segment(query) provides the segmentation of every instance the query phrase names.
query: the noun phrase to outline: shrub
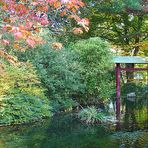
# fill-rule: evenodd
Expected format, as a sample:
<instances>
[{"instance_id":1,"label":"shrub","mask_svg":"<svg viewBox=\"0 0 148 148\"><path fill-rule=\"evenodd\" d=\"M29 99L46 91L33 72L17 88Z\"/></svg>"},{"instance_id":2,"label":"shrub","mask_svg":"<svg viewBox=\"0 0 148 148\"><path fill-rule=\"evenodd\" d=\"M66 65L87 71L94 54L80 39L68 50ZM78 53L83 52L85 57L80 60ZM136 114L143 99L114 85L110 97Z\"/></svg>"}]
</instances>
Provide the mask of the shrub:
<instances>
[{"instance_id":1,"label":"shrub","mask_svg":"<svg viewBox=\"0 0 148 148\"><path fill-rule=\"evenodd\" d=\"M73 108L78 106L80 104L76 103L78 102L72 99L62 99L64 100L60 99L62 100L52 100L51 103L53 110L53 112L65 111L64 112L72 111Z\"/></svg>"},{"instance_id":2,"label":"shrub","mask_svg":"<svg viewBox=\"0 0 148 148\"><path fill-rule=\"evenodd\" d=\"M104 41L103 41L99 38L89 38L91 39L83 40L82 40L76 43L73 47L73 49L77 52L78 56L78 59L77 59L80 65L80 74L84 84L86 85L84 94L83 95L85 101L89 100L104 99L109 98L113 91L112 90L113 83L112 82L112 75L110 71L112 69L112 65L111 60L112 62L112 56L109 49L109 45Z\"/></svg>"},{"instance_id":3,"label":"shrub","mask_svg":"<svg viewBox=\"0 0 148 148\"><path fill-rule=\"evenodd\" d=\"M86 124L92 123L92 124L96 123L100 123L103 122L104 116L105 115L101 112L97 112L99 111L94 107L90 107L86 108L83 108L83 109L79 111L78 116L79 117L81 121L88 123Z\"/></svg>"},{"instance_id":4,"label":"shrub","mask_svg":"<svg viewBox=\"0 0 148 148\"><path fill-rule=\"evenodd\" d=\"M51 116L49 102L44 95L44 90L41 86L40 82L36 74L36 72L34 68L29 64L24 64L20 66L22 67L10 66L12 65L6 65L3 73L0 77L0 124L11 124L15 123L29 122L29 121L44 117L48 117Z\"/></svg>"},{"instance_id":5,"label":"shrub","mask_svg":"<svg viewBox=\"0 0 148 148\"><path fill-rule=\"evenodd\" d=\"M31 64L27 63L26 64L22 64L20 67L16 66L6 65L5 68L3 75L1 75L0 80L0 95L13 95L17 94L21 92L25 92L29 94L36 95L34 94L41 96L39 97L43 97L44 96L43 89L40 85L41 84L39 80L37 74L36 76L36 71L32 66Z\"/></svg>"},{"instance_id":6,"label":"shrub","mask_svg":"<svg viewBox=\"0 0 148 148\"><path fill-rule=\"evenodd\" d=\"M146 90L144 90L144 86L146 86L142 83L141 83L127 82L129 83L122 84L121 89L121 93L123 97L126 97L128 93L135 92L135 93L137 96L141 96L142 98L142 95L146 93Z\"/></svg>"},{"instance_id":7,"label":"shrub","mask_svg":"<svg viewBox=\"0 0 148 148\"><path fill-rule=\"evenodd\" d=\"M27 56L36 68L43 86L44 87L46 88L46 96L50 99L55 101L59 101L59 103L65 100L66 102L69 98L70 99L74 98L75 94L77 94L82 91L83 91L84 87L84 86L81 82L79 71L78 64L76 60L76 54L73 52L63 48L64 49L57 50L53 49L50 45L43 45L27 53Z\"/></svg>"},{"instance_id":8,"label":"shrub","mask_svg":"<svg viewBox=\"0 0 148 148\"><path fill-rule=\"evenodd\" d=\"M98 38L92 38L80 41L73 46L68 49L63 48L61 49L54 49L48 44L40 46L33 50L30 50L25 53L26 57L20 56L23 60L29 59L36 68L43 87L46 88L46 96L50 99L56 101L57 104L61 104L65 99L65 102L72 99L81 103L87 103L100 100L101 101L111 96L112 90L112 74L109 70L112 68L111 63L112 57L110 53L108 44L100 39Z\"/></svg>"}]
</instances>

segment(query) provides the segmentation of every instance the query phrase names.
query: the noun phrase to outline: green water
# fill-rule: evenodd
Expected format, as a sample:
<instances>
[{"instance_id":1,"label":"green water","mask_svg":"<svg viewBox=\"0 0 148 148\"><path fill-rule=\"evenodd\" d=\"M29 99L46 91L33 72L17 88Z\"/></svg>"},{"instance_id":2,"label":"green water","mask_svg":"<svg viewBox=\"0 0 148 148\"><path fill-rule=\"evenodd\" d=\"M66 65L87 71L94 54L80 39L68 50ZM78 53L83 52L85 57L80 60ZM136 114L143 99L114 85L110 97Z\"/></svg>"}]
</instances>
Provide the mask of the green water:
<instances>
[{"instance_id":1,"label":"green water","mask_svg":"<svg viewBox=\"0 0 148 148\"><path fill-rule=\"evenodd\" d=\"M63 116L58 116L53 118L49 120L39 121L38 123L31 125L19 126L3 128L0 129L0 148L148 148L148 135L147 130L130 131L121 129L122 130L116 131L116 126L111 125L97 126L87 126L81 123L77 122L73 116L69 115L61 115Z\"/></svg>"},{"instance_id":2,"label":"green water","mask_svg":"<svg viewBox=\"0 0 148 148\"><path fill-rule=\"evenodd\" d=\"M148 148L148 111L147 104L142 102L143 103L137 102L139 103L126 102L122 107L123 112L122 117L122 122L118 125L114 124L100 125L95 125L97 126L83 124L77 121L73 114L68 114L55 116L49 120L39 121L37 123L30 125L22 125L20 126L0 128L0 148Z\"/></svg>"}]
</instances>

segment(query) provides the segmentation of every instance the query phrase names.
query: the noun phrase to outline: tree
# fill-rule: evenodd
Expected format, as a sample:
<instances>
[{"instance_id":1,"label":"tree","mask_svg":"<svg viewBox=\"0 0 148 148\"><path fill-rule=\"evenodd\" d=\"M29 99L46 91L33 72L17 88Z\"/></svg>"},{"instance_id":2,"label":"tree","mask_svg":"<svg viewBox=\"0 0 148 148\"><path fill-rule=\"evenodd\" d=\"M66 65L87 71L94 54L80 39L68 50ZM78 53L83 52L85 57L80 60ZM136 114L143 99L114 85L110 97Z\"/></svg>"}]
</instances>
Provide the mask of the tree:
<instances>
[{"instance_id":1,"label":"tree","mask_svg":"<svg viewBox=\"0 0 148 148\"><path fill-rule=\"evenodd\" d=\"M92 1L87 5L89 5L88 10L90 15L88 16L90 19L91 24L90 25L90 30L87 35L88 36L95 36L99 35L101 37L106 39L111 42L112 42L113 45L118 46L123 50L124 54L129 55L137 55L141 53L140 50L141 49L147 44L148 36L147 28L148 26L147 22L146 22L148 18L146 9L145 8L147 7L147 3L141 0L130 0L122 1L124 0L113 1L107 0L105 1L101 1L95 2L97 1Z\"/></svg>"},{"instance_id":2,"label":"tree","mask_svg":"<svg viewBox=\"0 0 148 148\"><path fill-rule=\"evenodd\" d=\"M16 124L20 123L29 122L46 117L50 117L52 115L51 110L51 108L49 100L45 97L44 93L44 89L41 85L37 73L35 69L32 65L28 63L29 64L25 64L20 67L8 64L4 68L5 71L0 71L0 113L1 111L0 118L0 125L5 125Z\"/></svg>"},{"instance_id":3,"label":"tree","mask_svg":"<svg viewBox=\"0 0 148 148\"><path fill-rule=\"evenodd\" d=\"M76 43L73 48L74 48L78 55L78 59L77 59L80 66L80 75L82 79L84 84L87 86L85 86L85 90L86 91L82 92L82 101L89 103L93 103L93 101L101 101L106 99L109 98L113 91L112 90L113 86L112 79L113 79L111 73L112 65L111 67L112 56L110 52L108 43L104 41L99 38L95 37L96 38L92 38L85 40L81 40Z\"/></svg>"},{"instance_id":4,"label":"tree","mask_svg":"<svg viewBox=\"0 0 148 148\"><path fill-rule=\"evenodd\" d=\"M119 50L121 55L128 55L135 56L143 54L141 55L147 55L146 48L145 48L148 44L148 33L147 29L148 27L147 18L148 20L147 9L148 5L146 1L142 0L112 0L98 1L90 0L88 4L88 9L85 11L88 13L88 17L90 20L90 29L88 33L86 33L84 37L89 37L100 36L100 37L105 39L112 43L114 49L115 48L118 52L118 48ZM133 79L133 73L129 72L127 72L127 78L129 79ZM131 64L127 64L126 67L133 67L135 66Z\"/></svg>"},{"instance_id":5,"label":"tree","mask_svg":"<svg viewBox=\"0 0 148 148\"><path fill-rule=\"evenodd\" d=\"M15 61L13 57L9 56L5 50L10 46L12 50L12 48L22 50L24 51L26 49L35 47L38 43L39 44L45 43L44 42L40 36L40 32L45 28L49 28L49 30L56 32L56 33L60 31L64 31L64 25L70 23L69 19L73 19L76 23L77 27L73 29L74 34L75 33L81 33L85 30L86 31L88 31L89 20L85 18L81 18L79 14L80 14L80 8L85 6L85 4L80 0L39 0L41 1L36 0L32 1L28 0L0 0L0 24L1 46L0 55L5 58L8 59L12 59L8 61L14 61L11 63L15 63Z\"/></svg>"},{"instance_id":6,"label":"tree","mask_svg":"<svg viewBox=\"0 0 148 148\"><path fill-rule=\"evenodd\" d=\"M24 60L28 60L29 59L32 64L36 67L38 74L39 77L45 89L45 93L48 98L53 101L61 104L65 102L65 106L68 100L74 99L77 100L76 94L78 94L84 91L85 86L82 82L82 78L80 77L79 64L77 60L77 54L73 51L64 48L55 50L51 45L46 44L41 46L40 46L32 50L27 50L21 57L22 59L22 56Z\"/></svg>"}]
</instances>

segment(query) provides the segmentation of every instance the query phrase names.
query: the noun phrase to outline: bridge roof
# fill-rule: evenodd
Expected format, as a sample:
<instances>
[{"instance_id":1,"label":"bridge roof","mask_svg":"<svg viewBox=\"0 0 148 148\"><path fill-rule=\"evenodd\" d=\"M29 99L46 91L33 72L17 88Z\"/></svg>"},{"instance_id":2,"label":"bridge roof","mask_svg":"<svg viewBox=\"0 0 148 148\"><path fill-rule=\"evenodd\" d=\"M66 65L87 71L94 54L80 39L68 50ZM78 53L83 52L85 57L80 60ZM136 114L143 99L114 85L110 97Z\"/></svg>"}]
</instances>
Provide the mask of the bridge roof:
<instances>
[{"instance_id":1,"label":"bridge roof","mask_svg":"<svg viewBox=\"0 0 148 148\"><path fill-rule=\"evenodd\" d=\"M127 63L140 64L148 64L148 57L133 56L132 56L116 56L113 58L113 62L116 63Z\"/></svg>"}]
</instances>

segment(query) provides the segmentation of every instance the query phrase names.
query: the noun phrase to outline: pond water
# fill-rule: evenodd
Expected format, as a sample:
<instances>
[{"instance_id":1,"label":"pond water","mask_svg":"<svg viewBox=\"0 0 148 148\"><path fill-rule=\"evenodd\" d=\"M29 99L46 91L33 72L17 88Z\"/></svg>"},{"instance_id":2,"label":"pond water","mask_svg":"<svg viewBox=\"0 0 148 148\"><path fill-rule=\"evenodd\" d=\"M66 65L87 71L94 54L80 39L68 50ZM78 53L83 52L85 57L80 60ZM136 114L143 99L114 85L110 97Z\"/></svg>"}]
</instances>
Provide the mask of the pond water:
<instances>
[{"instance_id":1,"label":"pond water","mask_svg":"<svg viewBox=\"0 0 148 148\"><path fill-rule=\"evenodd\" d=\"M37 123L30 125L0 128L0 148L148 148L148 111L147 106L139 104L137 108L134 103L128 103L124 106L123 104L123 110L125 111L123 115L123 119L120 125L115 125L111 124L105 125L89 126L81 123L76 120L73 114L68 114L55 116L49 120L40 121Z\"/></svg>"}]
</instances>

